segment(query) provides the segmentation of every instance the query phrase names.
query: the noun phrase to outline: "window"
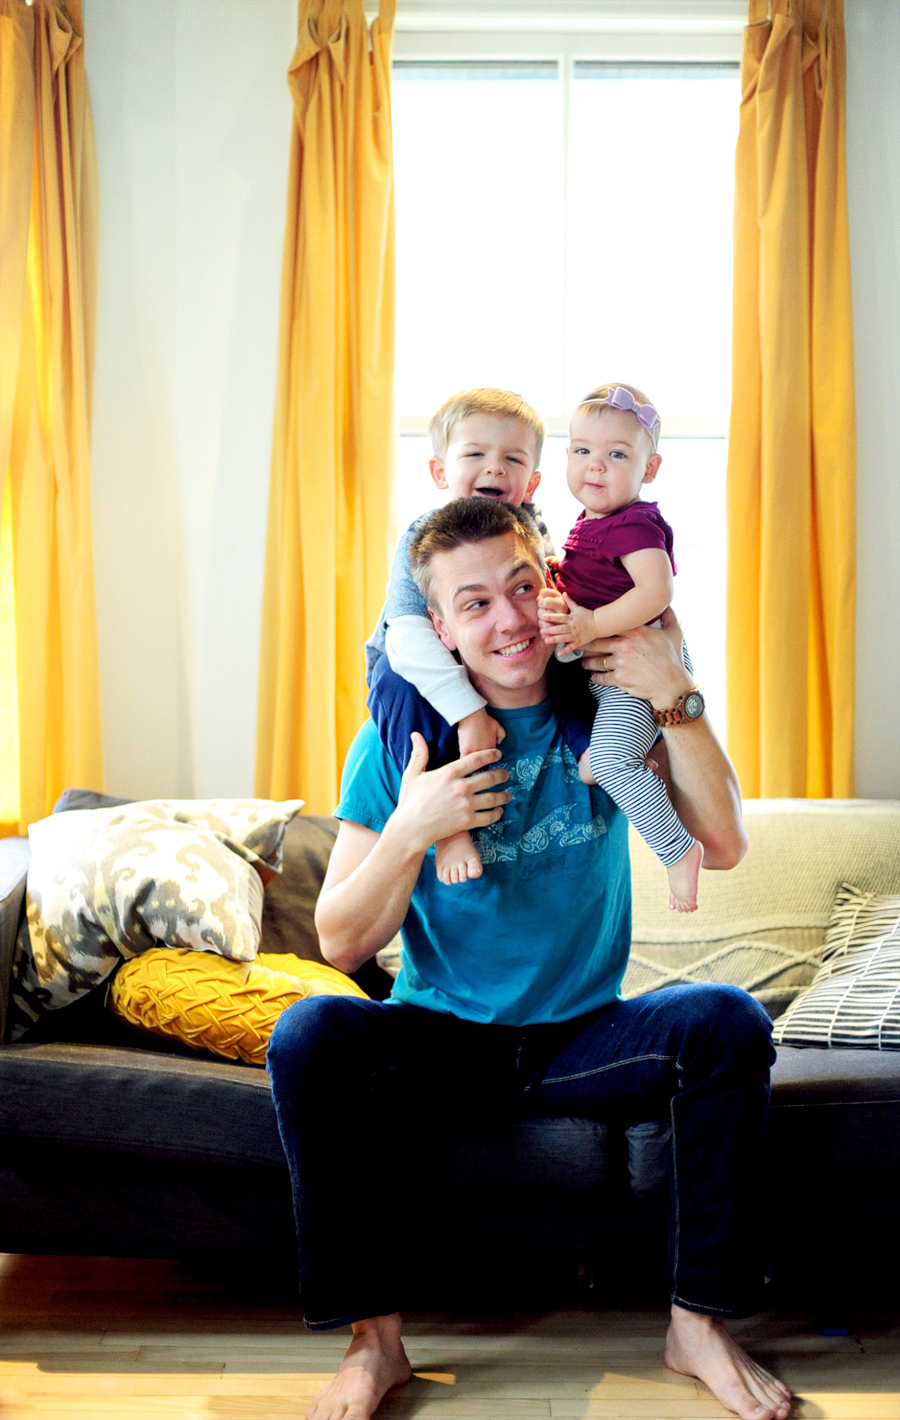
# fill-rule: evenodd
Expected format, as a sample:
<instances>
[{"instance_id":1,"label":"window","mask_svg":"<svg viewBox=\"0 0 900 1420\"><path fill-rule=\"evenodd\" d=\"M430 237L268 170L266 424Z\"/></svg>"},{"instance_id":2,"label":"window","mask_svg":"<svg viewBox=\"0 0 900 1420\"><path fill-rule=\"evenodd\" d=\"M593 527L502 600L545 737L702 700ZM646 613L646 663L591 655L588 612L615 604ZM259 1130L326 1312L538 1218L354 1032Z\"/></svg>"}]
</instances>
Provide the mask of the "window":
<instances>
[{"instance_id":1,"label":"window","mask_svg":"<svg viewBox=\"0 0 900 1420\"><path fill-rule=\"evenodd\" d=\"M724 479L730 387L731 248L734 152L740 99L739 67L731 63L600 61L568 55L547 59L397 60L393 88L398 270L397 395L400 419L399 510L401 528L437 500L427 472L429 415L455 389L483 384L516 389L538 408L550 426L537 498L558 546L580 511L565 484L566 414L586 390L607 379L622 379L645 389L663 416L662 467L652 494L675 529L678 570L675 601L717 725L724 724Z\"/></svg>"}]
</instances>

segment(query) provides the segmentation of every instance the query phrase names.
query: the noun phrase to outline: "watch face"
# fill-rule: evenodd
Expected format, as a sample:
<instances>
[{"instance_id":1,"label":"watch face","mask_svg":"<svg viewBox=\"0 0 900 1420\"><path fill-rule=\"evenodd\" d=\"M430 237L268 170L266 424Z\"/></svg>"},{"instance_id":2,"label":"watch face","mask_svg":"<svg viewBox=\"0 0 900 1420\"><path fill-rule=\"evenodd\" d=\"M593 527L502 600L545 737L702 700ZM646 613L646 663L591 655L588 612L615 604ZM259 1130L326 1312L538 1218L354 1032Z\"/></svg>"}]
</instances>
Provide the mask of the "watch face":
<instances>
[{"instance_id":1,"label":"watch face","mask_svg":"<svg viewBox=\"0 0 900 1420\"><path fill-rule=\"evenodd\" d=\"M690 693L685 699L684 704L684 711L688 718L693 720L699 717L703 712L705 704L704 700L701 694L695 691Z\"/></svg>"}]
</instances>

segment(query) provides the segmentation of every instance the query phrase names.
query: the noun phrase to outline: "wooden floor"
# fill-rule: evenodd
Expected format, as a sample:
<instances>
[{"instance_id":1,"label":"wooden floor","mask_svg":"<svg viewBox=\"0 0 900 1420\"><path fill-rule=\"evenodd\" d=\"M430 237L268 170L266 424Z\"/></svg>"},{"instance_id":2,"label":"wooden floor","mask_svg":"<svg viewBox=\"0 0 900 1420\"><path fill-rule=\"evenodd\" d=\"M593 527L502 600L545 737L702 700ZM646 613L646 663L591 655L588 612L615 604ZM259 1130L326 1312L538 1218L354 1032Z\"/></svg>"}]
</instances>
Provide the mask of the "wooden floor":
<instances>
[{"instance_id":1,"label":"wooden floor","mask_svg":"<svg viewBox=\"0 0 900 1420\"><path fill-rule=\"evenodd\" d=\"M306 1402L332 1374L346 1345L347 1333L306 1333L290 1293L267 1280L211 1278L174 1263L101 1259L0 1257L0 1417L8 1420L193 1420L303 1417ZM538 1420L702 1420L727 1414L701 1385L669 1373L660 1361L665 1312L582 1308L504 1315L418 1313L407 1319L406 1342L417 1377L387 1399L379 1414L399 1420ZM822 1320L771 1312L734 1327L751 1352L792 1385L798 1396L791 1416L841 1420L900 1420L900 1315L850 1318L847 1336L825 1336Z\"/></svg>"}]
</instances>

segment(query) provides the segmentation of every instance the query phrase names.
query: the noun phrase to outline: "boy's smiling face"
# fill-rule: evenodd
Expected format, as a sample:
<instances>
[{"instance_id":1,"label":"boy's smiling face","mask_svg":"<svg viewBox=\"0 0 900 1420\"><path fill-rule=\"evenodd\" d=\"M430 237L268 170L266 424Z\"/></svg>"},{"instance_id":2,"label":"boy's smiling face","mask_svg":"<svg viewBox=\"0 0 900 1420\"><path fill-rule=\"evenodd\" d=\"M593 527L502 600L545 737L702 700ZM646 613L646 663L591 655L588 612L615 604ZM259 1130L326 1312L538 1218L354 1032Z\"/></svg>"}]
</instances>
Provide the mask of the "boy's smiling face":
<instances>
[{"instance_id":1,"label":"boy's smiling face","mask_svg":"<svg viewBox=\"0 0 900 1420\"><path fill-rule=\"evenodd\" d=\"M513 416L476 413L459 420L454 427L444 457L432 457L429 466L432 477L438 488L449 491L452 498L478 496L517 506L531 498L540 480L536 466L537 458L535 435L529 427Z\"/></svg>"}]
</instances>

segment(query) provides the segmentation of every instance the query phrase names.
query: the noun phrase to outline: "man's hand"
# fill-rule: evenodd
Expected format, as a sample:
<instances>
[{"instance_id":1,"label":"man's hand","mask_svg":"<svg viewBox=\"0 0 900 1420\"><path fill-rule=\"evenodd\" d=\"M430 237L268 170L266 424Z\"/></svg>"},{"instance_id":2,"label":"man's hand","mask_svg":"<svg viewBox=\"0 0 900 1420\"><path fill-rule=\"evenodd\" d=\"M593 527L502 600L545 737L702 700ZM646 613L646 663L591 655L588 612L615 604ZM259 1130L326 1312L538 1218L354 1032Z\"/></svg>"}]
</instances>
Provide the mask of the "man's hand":
<instances>
[{"instance_id":1,"label":"man's hand","mask_svg":"<svg viewBox=\"0 0 900 1420\"><path fill-rule=\"evenodd\" d=\"M504 727L483 707L459 720L457 726L460 757L464 756L480 750L495 748L505 738L506 732Z\"/></svg>"},{"instance_id":2,"label":"man's hand","mask_svg":"<svg viewBox=\"0 0 900 1420\"><path fill-rule=\"evenodd\" d=\"M650 702L654 708L663 709L674 704L679 697L693 688L694 682L685 667L682 654L683 640L680 627L670 607L662 614L663 628L642 626L619 636L600 638L586 646L583 663L598 685L615 685L632 695Z\"/></svg>"},{"instance_id":3,"label":"man's hand","mask_svg":"<svg viewBox=\"0 0 900 1420\"><path fill-rule=\"evenodd\" d=\"M428 747L421 734L412 733L413 750L402 779L397 808L392 816L394 830L401 827L409 845L424 853L436 841L465 830L480 828L498 821L512 794L496 787L508 780L508 771L496 765L501 753L495 748L475 751L437 770L427 771Z\"/></svg>"}]
</instances>

